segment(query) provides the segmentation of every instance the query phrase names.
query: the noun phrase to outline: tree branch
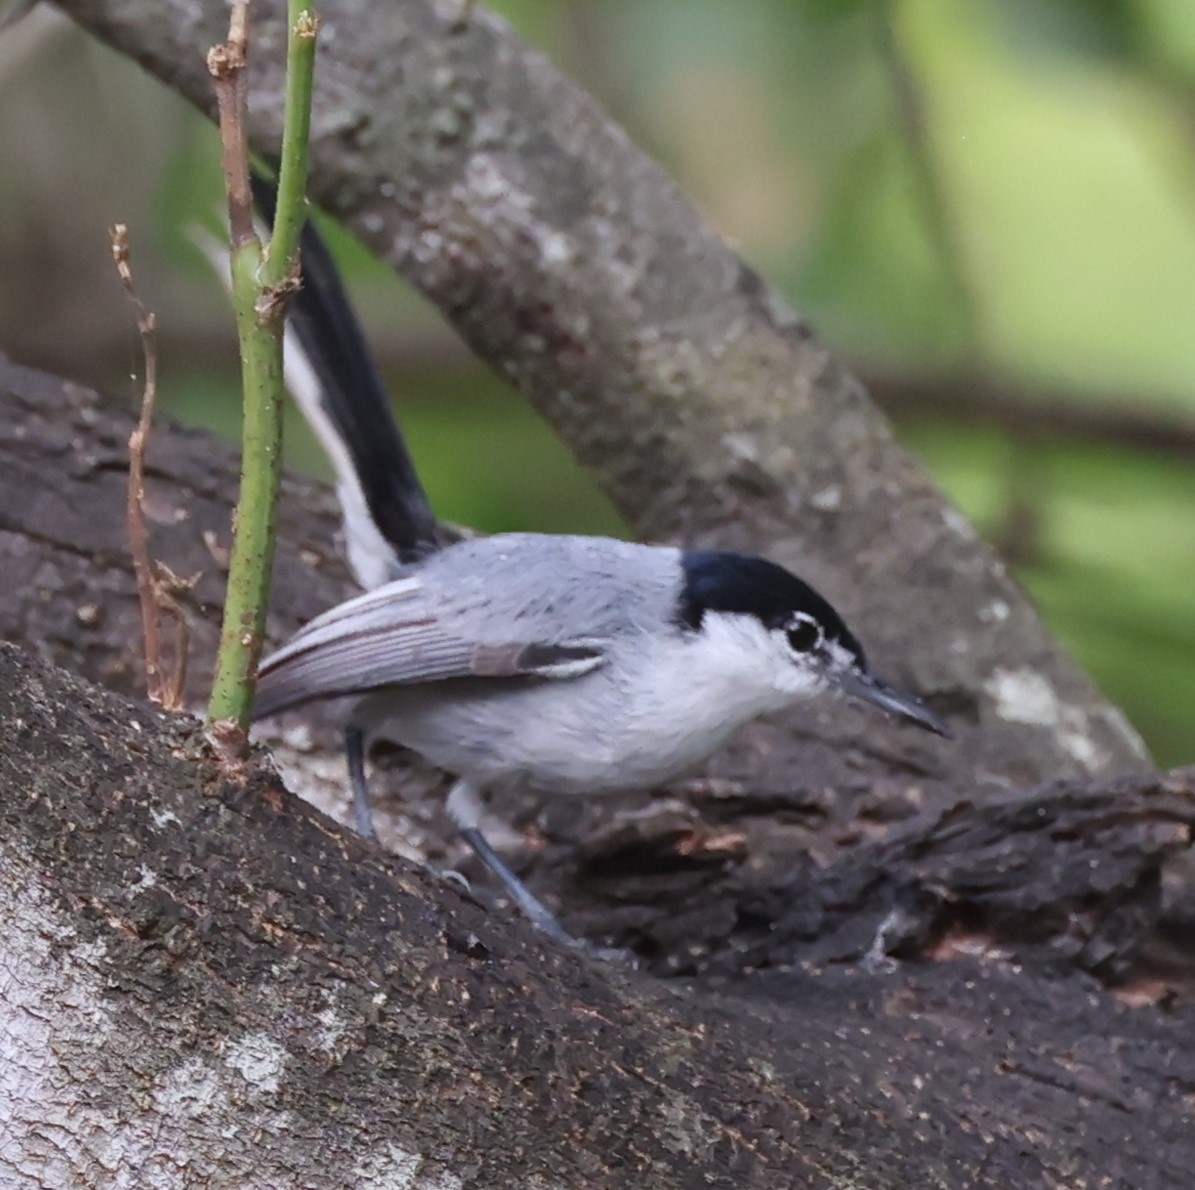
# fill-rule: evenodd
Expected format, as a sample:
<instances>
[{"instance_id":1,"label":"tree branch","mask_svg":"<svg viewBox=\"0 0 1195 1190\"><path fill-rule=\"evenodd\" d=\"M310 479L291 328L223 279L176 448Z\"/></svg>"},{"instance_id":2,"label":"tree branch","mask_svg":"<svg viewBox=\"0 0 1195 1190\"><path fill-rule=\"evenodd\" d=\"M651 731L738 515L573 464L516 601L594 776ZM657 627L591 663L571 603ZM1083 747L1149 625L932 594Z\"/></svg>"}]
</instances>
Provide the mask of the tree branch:
<instances>
[{"instance_id":1,"label":"tree branch","mask_svg":"<svg viewBox=\"0 0 1195 1190\"><path fill-rule=\"evenodd\" d=\"M877 372L869 377L869 386L888 412L897 417L921 416L994 426L1023 440L1045 439L1086 442L1119 450L1130 449L1182 461L1195 460L1195 419L1177 409L1169 410L1126 393L1106 396L1039 386L1028 386L971 372L923 376Z\"/></svg>"},{"instance_id":2,"label":"tree branch","mask_svg":"<svg viewBox=\"0 0 1195 1190\"><path fill-rule=\"evenodd\" d=\"M1190 1010L1125 1012L1072 977L1041 980L993 959L762 975L718 992L672 988L543 944L521 920L488 917L450 885L389 858L288 796L259 759L237 780L213 757L197 726L109 695L0 644L0 924L7 940L0 1000L0 1043L8 1057L0 1079L16 1079L0 1161L0 1180L17 1185L34 1164L48 1184L107 1185L112 1153L144 1179L166 1168L212 1185L357 1187L368 1182L417 1186L766 1187L862 1184L872 1187L1073 1184L1181 1185L1195 1158L1184 1090L1195 1078Z\"/></svg>"}]
</instances>

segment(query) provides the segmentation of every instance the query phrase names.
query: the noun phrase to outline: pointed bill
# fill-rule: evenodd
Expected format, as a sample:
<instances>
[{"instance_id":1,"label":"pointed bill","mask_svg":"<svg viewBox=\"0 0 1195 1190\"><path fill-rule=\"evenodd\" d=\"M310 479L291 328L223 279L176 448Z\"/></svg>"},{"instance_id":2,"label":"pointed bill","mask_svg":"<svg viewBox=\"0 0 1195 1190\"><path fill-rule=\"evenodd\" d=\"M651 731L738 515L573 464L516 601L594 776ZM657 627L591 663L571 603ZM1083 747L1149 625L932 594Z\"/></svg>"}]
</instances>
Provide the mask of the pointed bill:
<instances>
[{"instance_id":1,"label":"pointed bill","mask_svg":"<svg viewBox=\"0 0 1195 1190\"><path fill-rule=\"evenodd\" d=\"M952 738L952 734L940 718L921 700L912 695L899 690L870 675L856 671L847 671L836 675L836 681L845 694L857 700L870 704L893 716L904 719L922 728L945 738Z\"/></svg>"}]
</instances>

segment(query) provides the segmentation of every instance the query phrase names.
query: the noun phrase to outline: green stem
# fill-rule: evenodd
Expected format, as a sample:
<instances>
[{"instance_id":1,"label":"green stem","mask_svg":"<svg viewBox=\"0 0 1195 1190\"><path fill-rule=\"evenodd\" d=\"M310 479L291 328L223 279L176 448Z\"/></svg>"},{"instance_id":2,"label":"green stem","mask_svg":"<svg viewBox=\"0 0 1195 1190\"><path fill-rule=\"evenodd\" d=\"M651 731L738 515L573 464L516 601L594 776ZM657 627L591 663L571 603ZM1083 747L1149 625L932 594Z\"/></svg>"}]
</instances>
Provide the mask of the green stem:
<instances>
[{"instance_id":1,"label":"green stem","mask_svg":"<svg viewBox=\"0 0 1195 1190\"><path fill-rule=\"evenodd\" d=\"M298 241L304 221L307 151L317 22L307 0L288 0L290 32L280 180L274 234L266 251L255 237L233 247L231 263L234 301L242 364L243 404L243 462L220 644L208 713L209 721L232 721L242 741L249 725L257 666L262 647L274 548L274 509L281 468L283 379L282 346L286 295L298 270ZM248 159L242 163L247 179Z\"/></svg>"},{"instance_id":2,"label":"green stem","mask_svg":"<svg viewBox=\"0 0 1195 1190\"><path fill-rule=\"evenodd\" d=\"M255 240L235 250L232 262L234 300L241 351L244 402L242 470L219 651L208 713L210 720L232 720L243 730L247 728L252 701L253 679L261 650L274 544L273 512L280 471L281 440L282 362L281 339L271 324L263 325L258 316L259 278L263 250Z\"/></svg>"},{"instance_id":3,"label":"green stem","mask_svg":"<svg viewBox=\"0 0 1195 1190\"><path fill-rule=\"evenodd\" d=\"M314 11L306 0L288 0L288 18L290 22L283 132L275 221L262 280L266 288L283 285L296 269L299 240L307 215L305 198L317 23Z\"/></svg>"}]
</instances>

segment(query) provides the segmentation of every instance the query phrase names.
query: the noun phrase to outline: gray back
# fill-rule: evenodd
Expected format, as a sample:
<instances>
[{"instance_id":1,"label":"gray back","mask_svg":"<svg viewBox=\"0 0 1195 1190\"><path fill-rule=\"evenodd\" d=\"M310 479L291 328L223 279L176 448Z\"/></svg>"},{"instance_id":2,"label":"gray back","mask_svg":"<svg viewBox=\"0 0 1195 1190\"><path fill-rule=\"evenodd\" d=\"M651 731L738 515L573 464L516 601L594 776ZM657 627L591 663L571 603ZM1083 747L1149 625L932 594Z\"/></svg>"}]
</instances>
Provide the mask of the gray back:
<instances>
[{"instance_id":1,"label":"gray back","mask_svg":"<svg viewBox=\"0 0 1195 1190\"><path fill-rule=\"evenodd\" d=\"M461 543L402 568L394 581L338 606L317 617L261 665L254 711L258 718L312 699L460 678L541 677L568 679L604 665L621 644L642 649L644 632L654 639L673 629L682 578L679 551L599 538L510 533Z\"/></svg>"},{"instance_id":2,"label":"gray back","mask_svg":"<svg viewBox=\"0 0 1195 1190\"><path fill-rule=\"evenodd\" d=\"M419 578L425 597L446 628L450 623L479 643L494 644L518 641L548 643L581 637L610 638L659 625L675 616L681 578L680 551L666 547L652 547L608 538L511 533L462 542L409 567L401 573Z\"/></svg>"}]
</instances>

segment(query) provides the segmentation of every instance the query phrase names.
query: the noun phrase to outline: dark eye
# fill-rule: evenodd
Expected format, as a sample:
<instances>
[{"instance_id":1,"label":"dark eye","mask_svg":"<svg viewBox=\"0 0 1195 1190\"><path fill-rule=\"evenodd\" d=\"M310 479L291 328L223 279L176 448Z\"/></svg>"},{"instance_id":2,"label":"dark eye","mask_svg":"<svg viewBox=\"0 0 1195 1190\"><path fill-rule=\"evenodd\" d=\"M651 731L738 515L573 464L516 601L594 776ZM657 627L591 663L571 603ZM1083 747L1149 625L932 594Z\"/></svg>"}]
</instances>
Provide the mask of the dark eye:
<instances>
[{"instance_id":1,"label":"dark eye","mask_svg":"<svg viewBox=\"0 0 1195 1190\"><path fill-rule=\"evenodd\" d=\"M786 630L786 635L789 646L794 652L807 653L815 651L823 642L823 633L821 627L815 620L803 615L797 615L792 618Z\"/></svg>"}]
</instances>

